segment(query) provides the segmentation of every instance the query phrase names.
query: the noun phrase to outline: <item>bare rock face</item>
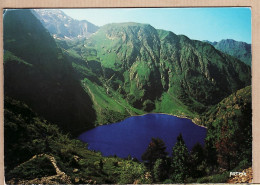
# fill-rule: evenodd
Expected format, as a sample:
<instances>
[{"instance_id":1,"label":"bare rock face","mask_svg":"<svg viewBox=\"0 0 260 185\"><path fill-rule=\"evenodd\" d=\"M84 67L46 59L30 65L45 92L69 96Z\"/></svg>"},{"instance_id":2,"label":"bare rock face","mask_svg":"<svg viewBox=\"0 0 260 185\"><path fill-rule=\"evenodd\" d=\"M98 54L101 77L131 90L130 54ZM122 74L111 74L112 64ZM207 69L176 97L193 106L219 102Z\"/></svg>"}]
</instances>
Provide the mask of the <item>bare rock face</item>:
<instances>
[{"instance_id":1,"label":"bare rock face","mask_svg":"<svg viewBox=\"0 0 260 185\"><path fill-rule=\"evenodd\" d=\"M71 39L76 38L87 37L96 32L99 28L99 27L85 20L80 21L72 18L66 15L63 11L59 10L58 10L57 10L35 9L33 13L42 23L47 29L54 37L55 38Z\"/></svg>"}]
</instances>

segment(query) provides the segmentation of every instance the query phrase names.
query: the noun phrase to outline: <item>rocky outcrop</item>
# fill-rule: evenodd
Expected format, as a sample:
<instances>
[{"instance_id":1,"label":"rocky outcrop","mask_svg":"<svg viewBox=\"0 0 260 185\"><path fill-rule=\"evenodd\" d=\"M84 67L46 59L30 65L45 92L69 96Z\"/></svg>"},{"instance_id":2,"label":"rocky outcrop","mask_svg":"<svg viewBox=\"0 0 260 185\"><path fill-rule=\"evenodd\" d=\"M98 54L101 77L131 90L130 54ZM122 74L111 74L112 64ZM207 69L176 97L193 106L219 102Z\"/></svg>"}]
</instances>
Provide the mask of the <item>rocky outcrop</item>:
<instances>
[{"instance_id":1,"label":"rocky outcrop","mask_svg":"<svg viewBox=\"0 0 260 185\"><path fill-rule=\"evenodd\" d=\"M72 18L65 14L63 11L59 10L38 9L37 9L36 9L32 11L53 36L54 38L67 39L73 39L77 38L88 37L99 29L99 27L85 20L80 21Z\"/></svg>"},{"instance_id":2,"label":"rocky outcrop","mask_svg":"<svg viewBox=\"0 0 260 185\"><path fill-rule=\"evenodd\" d=\"M40 154L32 157L32 158L25 162L16 167L18 167L27 163L30 161L34 160L39 157L47 157L55 169L56 171L56 175L46 177L31 179L33 180L28 180L12 179L6 183L9 184L70 184L72 183L70 177L65 174L65 172L62 172L57 165L57 163L54 157L50 155L46 154Z\"/></svg>"}]
</instances>

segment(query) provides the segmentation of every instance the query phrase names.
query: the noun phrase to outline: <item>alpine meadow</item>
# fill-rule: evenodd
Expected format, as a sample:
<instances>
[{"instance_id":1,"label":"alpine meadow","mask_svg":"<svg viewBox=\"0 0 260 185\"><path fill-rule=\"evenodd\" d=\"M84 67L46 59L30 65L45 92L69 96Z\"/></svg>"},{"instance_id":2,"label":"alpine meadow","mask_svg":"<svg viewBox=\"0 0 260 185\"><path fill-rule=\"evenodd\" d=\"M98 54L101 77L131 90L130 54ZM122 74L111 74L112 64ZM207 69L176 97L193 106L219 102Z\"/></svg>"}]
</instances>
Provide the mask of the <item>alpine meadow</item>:
<instances>
[{"instance_id":1,"label":"alpine meadow","mask_svg":"<svg viewBox=\"0 0 260 185\"><path fill-rule=\"evenodd\" d=\"M5 9L3 18L4 60L4 154L5 180L7 184L152 184L197 183L252 183L252 107L251 68L252 64L251 43L231 35L223 36L216 29L217 21L208 26L213 14L205 16L209 11L238 12L249 12L248 16L251 20L250 8L205 8L200 11L196 8L168 8L136 9L73 9ZM192 26L197 23L185 22L185 18L178 17L177 12L187 12L187 17L194 14L194 18L199 19L199 15L203 13L204 26L199 29L201 38L194 36L198 27L181 29L183 25ZM162 19L156 11L165 12L168 18ZM229 175L233 172L243 172L243 176ZM224 33L228 34L229 28L223 23ZM220 34L221 40L215 36L210 34ZM158 26L162 22L169 27ZM107 12L102 17L100 11ZM142 13L143 17L134 18ZM216 31L209 31L211 27Z\"/></svg>"}]
</instances>

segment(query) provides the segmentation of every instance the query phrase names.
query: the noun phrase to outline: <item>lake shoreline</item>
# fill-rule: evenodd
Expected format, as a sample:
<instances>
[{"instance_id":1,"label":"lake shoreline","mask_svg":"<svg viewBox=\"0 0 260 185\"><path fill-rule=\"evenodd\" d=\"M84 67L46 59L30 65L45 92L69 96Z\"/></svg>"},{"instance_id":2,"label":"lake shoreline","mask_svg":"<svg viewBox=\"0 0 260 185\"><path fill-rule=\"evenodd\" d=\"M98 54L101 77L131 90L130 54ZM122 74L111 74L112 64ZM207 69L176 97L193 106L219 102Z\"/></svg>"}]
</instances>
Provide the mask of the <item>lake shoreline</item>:
<instances>
[{"instance_id":1,"label":"lake shoreline","mask_svg":"<svg viewBox=\"0 0 260 185\"><path fill-rule=\"evenodd\" d=\"M198 122L194 119L198 119L199 118L194 118L192 119L186 116L175 115L168 113L162 113L150 112L152 113L148 113L137 115L139 114L135 115L132 115L128 116L123 119L113 123L107 123L103 125L106 125L117 123L122 121L128 118L135 116L144 116L148 114L161 114L173 116L180 118L188 119L192 121L192 123L200 127L207 129L207 127L199 124L195 122ZM98 125L101 126L102 126L102 125Z\"/></svg>"}]
</instances>

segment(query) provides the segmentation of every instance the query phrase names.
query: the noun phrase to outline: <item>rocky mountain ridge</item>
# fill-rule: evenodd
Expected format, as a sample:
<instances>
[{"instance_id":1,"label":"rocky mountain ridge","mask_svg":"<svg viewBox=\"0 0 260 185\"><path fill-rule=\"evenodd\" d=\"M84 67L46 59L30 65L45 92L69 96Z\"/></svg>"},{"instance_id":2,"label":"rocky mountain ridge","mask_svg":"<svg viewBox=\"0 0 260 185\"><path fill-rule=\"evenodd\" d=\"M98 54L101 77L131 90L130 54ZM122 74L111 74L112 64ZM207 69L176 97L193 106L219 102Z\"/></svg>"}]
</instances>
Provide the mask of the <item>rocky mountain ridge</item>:
<instances>
[{"instance_id":1,"label":"rocky mountain ridge","mask_svg":"<svg viewBox=\"0 0 260 185\"><path fill-rule=\"evenodd\" d=\"M242 61L246 64L250 66L252 65L252 59L251 44L249 44L245 42L236 41L232 39L223 39L222 41L216 42L205 41L205 42L209 43L215 47L217 49L225 53L237 58Z\"/></svg>"},{"instance_id":2,"label":"rocky mountain ridge","mask_svg":"<svg viewBox=\"0 0 260 185\"><path fill-rule=\"evenodd\" d=\"M59 10L43 9L34 9L33 12L36 17L37 17L53 36L54 38L65 39L73 39L77 38L88 37L99 29L99 27L85 20L80 21L72 18L66 15L63 11Z\"/></svg>"}]
</instances>

